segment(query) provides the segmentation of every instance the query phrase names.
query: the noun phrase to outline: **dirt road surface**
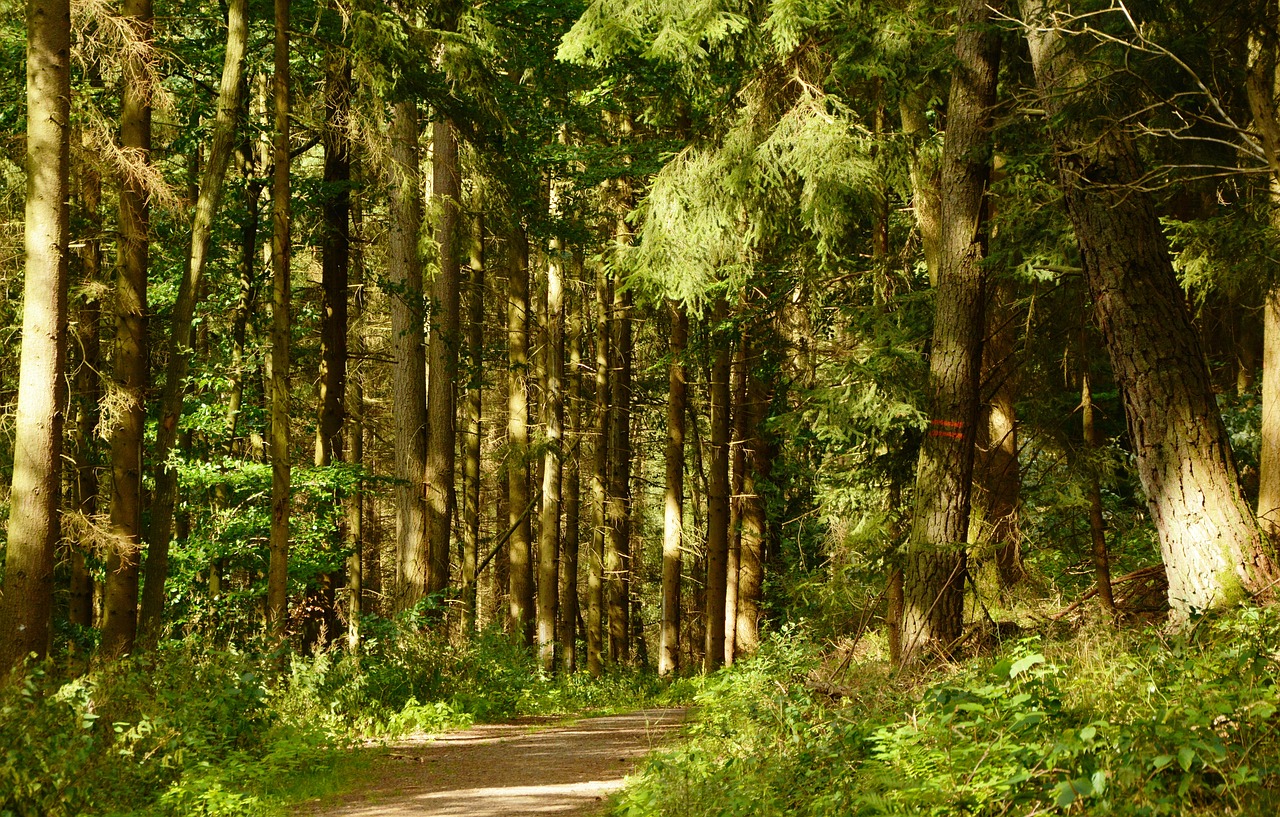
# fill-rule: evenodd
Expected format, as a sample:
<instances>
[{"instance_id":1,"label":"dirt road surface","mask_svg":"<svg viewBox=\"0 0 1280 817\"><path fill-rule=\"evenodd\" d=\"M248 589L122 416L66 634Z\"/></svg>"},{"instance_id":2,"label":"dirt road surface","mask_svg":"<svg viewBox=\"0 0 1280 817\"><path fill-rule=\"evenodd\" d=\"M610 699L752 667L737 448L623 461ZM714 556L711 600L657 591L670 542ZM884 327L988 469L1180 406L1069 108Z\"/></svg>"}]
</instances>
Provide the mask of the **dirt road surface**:
<instances>
[{"instance_id":1,"label":"dirt road surface","mask_svg":"<svg viewBox=\"0 0 1280 817\"><path fill-rule=\"evenodd\" d=\"M621 787L624 777L647 752L674 737L686 713L681 709L654 709L619 715L584 719L559 725L529 720L513 724L476 726L468 730L401 741L383 750L386 754L356 790L299 809L297 817L408 817L412 815L491 817L525 815L587 815L600 813L605 796Z\"/></svg>"}]
</instances>

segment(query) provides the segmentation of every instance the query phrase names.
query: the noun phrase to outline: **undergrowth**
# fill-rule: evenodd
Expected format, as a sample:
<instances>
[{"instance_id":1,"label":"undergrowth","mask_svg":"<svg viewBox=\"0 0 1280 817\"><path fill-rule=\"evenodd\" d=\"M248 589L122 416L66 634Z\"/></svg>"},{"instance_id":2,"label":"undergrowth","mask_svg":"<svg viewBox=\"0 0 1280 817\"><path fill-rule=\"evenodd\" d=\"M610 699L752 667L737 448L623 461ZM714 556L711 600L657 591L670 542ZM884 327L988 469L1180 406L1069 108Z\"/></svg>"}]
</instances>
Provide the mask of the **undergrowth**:
<instances>
[{"instance_id":1,"label":"undergrowth","mask_svg":"<svg viewBox=\"0 0 1280 817\"><path fill-rule=\"evenodd\" d=\"M642 672L619 672L600 679L544 677L528 653L497 633L486 633L464 647L430 634L387 631L358 654L335 651L310 655L260 656L202 647L195 641L168 643L150 657L132 658L77 676L51 663L30 668L19 683L0 687L0 817L71 817L75 815L275 815L288 803L339 785L353 754L344 751L360 739L436 731L520 715L598 712L642 706L681 696L684 686L667 686Z\"/></svg>"},{"instance_id":2,"label":"undergrowth","mask_svg":"<svg viewBox=\"0 0 1280 817\"><path fill-rule=\"evenodd\" d=\"M1100 627L1059 643L1035 637L1008 644L998 655L975 658L915 686L891 675L885 662L873 655L844 668L835 686L820 669L823 656L803 635L794 630L773 638L756 657L718 675L697 698L698 718L689 744L655 755L614 806L616 815L1013 815L1052 814L1181 815L1274 814L1280 811L1280 698L1278 694L1280 617L1274 609L1243 608L1172 637L1153 630L1118 632Z\"/></svg>"}]
</instances>

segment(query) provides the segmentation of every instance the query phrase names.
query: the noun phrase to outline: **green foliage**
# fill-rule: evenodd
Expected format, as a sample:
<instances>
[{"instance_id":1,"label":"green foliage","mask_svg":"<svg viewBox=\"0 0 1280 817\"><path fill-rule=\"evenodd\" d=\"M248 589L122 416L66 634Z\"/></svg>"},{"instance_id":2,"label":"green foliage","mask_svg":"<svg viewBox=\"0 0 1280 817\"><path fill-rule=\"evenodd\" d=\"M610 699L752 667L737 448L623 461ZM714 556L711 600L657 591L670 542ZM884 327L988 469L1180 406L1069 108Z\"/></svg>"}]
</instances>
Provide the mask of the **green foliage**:
<instances>
[{"instance_id":1,"label":"green foliage","mask_svg":"<svg viewBox=\"0 0 1280 817\"><path fill-rule=\"evenodd\" d=\"M1170 641L1154 633L1128 634L1105 630L1082 632L1064 644L1024 639L993 659L975 659L922 691L889 687L877 661L855 664L842 673L844 700L837 704L808 690L822 675L813 650L794 633L776 639L754 659L722 674L699 700L700 714L691 745L656 756L618 802L615 813L627 815L684 814L913 815L1070 813L1152 815L1273 813L1280 802L1270 782L1280 768L1278 665L1272 648L1280 634L1280 615L1273 609L1243 608Z\"/></svg>"}]
</instances>

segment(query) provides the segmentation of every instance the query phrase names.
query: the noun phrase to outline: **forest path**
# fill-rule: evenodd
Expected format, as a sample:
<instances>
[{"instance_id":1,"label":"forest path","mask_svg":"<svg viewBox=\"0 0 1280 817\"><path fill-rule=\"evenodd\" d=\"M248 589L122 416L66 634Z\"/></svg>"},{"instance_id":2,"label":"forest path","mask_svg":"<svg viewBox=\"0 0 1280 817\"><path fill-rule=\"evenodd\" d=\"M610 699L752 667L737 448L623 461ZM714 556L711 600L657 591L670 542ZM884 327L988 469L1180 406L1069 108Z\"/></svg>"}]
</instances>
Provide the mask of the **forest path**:
<instances>
[{"instance_id":1,"label":"forest path","mask_svg":"<svg viewBox=\"0 0 1280 817\"><path fill-rule=\"evenodd\" d=\"M650 709L619 715L578 719L567 723L557 719L528 719L510 724L476 726L466 730L434 736L422 736L392 744L356 790L298 808L297 817L403 817L425 815L484 817L539 814L588 815L600 811L604 797L622 786L623 779L650 750L674 737L686 714L686 709Z\"/></svg>"}]
</instances>

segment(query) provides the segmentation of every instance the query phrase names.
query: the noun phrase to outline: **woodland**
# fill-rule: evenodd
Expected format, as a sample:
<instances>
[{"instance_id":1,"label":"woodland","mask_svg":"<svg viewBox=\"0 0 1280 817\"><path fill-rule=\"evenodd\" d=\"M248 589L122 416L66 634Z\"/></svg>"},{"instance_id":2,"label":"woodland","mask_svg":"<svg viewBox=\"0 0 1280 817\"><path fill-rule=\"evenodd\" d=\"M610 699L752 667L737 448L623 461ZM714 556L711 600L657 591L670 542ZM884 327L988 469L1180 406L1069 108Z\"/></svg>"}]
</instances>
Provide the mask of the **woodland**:
<instances>
[{"instance_id":1,"label":"woodland","mask_svg":"<svg viewBox=\"0 0 1280 817\"><path fill-rule=\"evenodd\" d=\"M363 741L511 717L693 704L695 713L680 745L655 755L609 805L615 814L1275 814L1280 803L1280 614L1275 607L1280 507L1280 4L1274 0L395 0L30 0L0 4L0 411L0 815L277 814L360 773Z\"/></svg>"}]
</instances>

